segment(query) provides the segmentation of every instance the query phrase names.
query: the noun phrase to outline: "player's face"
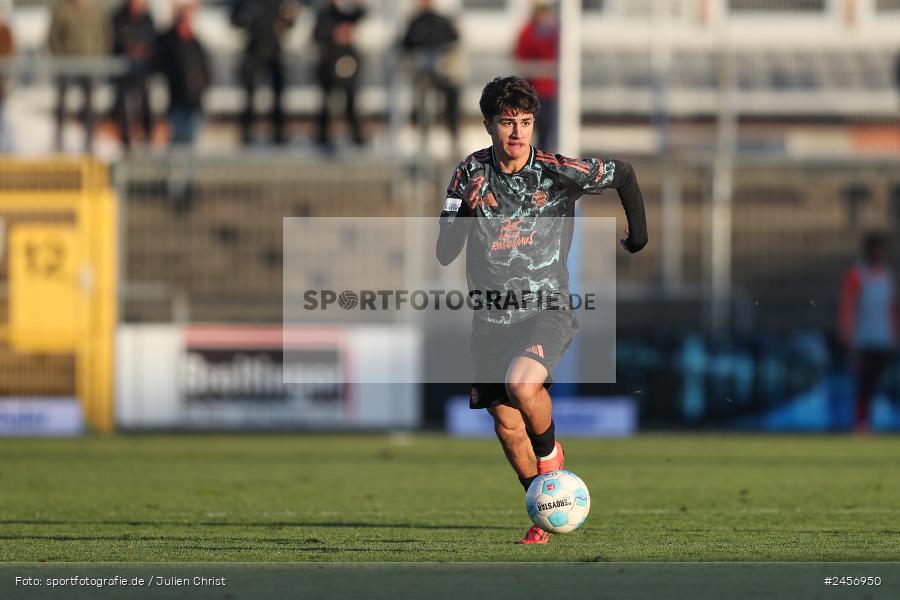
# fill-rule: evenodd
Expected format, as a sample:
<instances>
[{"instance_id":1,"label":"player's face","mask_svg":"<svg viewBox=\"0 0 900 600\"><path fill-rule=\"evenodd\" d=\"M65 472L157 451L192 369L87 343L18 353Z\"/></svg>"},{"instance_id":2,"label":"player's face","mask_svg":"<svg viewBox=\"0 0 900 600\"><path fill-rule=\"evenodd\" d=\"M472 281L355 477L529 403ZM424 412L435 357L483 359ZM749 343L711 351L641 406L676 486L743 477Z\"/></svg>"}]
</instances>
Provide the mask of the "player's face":
<instances>
[{"instance_id":1,"label":"player's face","mask_svg":"<svg viewBox=\"0 0 900 600\"><path fill-rule=\"evenodd\" d=\"M500 115L495 115L490 122L485 121L485 126L492 139L494 148L502 158L516 160L529 153L533 131L534 115L530 113L515 113L506 112Z\"/></svg>"}]
</instances>

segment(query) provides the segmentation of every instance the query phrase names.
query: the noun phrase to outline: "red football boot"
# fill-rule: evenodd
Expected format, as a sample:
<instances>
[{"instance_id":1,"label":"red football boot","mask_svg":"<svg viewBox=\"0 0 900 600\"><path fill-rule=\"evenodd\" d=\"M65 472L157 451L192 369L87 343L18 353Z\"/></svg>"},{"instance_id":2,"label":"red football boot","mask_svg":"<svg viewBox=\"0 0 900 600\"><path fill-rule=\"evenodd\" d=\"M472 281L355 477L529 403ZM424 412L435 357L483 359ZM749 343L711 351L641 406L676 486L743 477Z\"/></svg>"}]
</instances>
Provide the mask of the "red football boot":
<instances>
[{"instance_id":1,"label":"red football boot","mask_svg":"<svg viewBox=\"0 0 900 600\"><path fill-rule=\"evenodd\" d=\"M534 524L527 532L521 541L517 542L520 544L548 544L550 540L551 534L541 529Z\"/></svg>"},{"instance_id":2,"label":"red football boot","mask_svg":"<svg viewBox=\"0 0 900 600\"><path fill-rule=\"evenodd\" d=\"M537 468L538 474L543 474L551 471L562 470L564 466L564 453L563 448L558 441L555 444L555 454L550 458L542 460L538 457L537 462Z\"/></svg>"}]
</instances>

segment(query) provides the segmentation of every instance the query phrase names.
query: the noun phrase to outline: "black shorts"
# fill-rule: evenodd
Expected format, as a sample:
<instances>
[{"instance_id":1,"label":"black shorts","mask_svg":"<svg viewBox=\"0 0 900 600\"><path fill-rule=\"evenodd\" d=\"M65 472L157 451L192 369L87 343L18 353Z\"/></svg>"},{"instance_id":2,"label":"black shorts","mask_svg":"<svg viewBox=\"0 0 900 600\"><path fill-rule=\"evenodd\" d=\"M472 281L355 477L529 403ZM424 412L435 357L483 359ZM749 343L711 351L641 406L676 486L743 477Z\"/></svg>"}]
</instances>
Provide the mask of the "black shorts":
<instances>
[{"instance_id":1,"label":"black shorts","mask_svg":"<svg viewBox=\"0 0 900 600\"><path fill-rule=\"evenodd\" d=\"M474 380L470 394L470 409L490 408L498 404L511 404L506 389L506 374L510 365L517 357L524 356L540 362L547 370L548 376L544 383L544 388L549 388L553 383L552 373L579 328L575 312L570 310L542 310L533 316L512 325L502 325L474 319L470 343L470 352L473 364Z\"/></svg>"}]
</instances>

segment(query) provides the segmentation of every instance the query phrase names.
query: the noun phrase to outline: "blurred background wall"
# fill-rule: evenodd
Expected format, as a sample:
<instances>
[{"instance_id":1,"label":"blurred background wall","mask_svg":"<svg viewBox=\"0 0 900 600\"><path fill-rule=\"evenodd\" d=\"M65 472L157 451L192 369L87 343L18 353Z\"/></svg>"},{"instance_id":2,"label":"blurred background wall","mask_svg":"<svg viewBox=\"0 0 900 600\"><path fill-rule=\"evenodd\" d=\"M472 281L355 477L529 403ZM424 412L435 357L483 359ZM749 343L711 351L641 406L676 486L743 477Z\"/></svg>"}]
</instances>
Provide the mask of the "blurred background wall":
<instances>
[{"instance_id":1,"label":"blurred background wall","mask_svg":"<svg viewBox=\"0 0 900 600\"><path fill-rule=\"evenodd\" d=\"M4 4L0 13L7 27L0 146L12 166L1 186L21 206L25 194L85 189L64 174L82 167L59 166L56 178L47 175L47 159L108 163L108 185L118 199L115 231L117 362L97 377L110 378L120 427L444 427L446 398L468 392L459 386L424 384L399 390L295 389L246 375L238 360L249 353L279 363L280 348L266 332L281 322L282 217L437 216L451 169L469 153L488 145L476 102L486 81L499 74L519 73L553 82L559 66L553 56L526 61L521 38L539 4L524 0L435 0L432 10L445 17L453 34L435 45L409 42L409 22L422 8L418 2L147 2L153 35L147 37L143 10L116 2L26 0ZM562 39L577 25L580 33L578 115L561 108L561 124L578 128L580 156L612 156L634 162L644 194L652 242L643 253L618 259L618 383L567 387L569 396L627 398L638 410L641 428L718 427L837 430L853 427L854 374L852 349L841 343L841 287L869 231L888 236L887 264L896 264L900 218L900 1L888 0L583 0L576 23L562 23ZM6 398L81 398L78 350L22 352L10 341L0 353L0 388ZM895 430L900 424L900 363L891 355L872 403L872 426ZM234 384L191 384L181 366L190 356ZM613 193L583 204L584 216L623 216ZM2 229L10 234L23 218L46 225L69 217L25 214L7 207ZM96 27L97 49L59 33L55 50L49 40L69 20L71 32ZM378 414L359 416L366 398L403 398ZM145 369L163 352L169 372ZM256 90L254 110L246 110L248 80ZM401 274L417 262L400 258L394 267ZM57 101L62 80L69 81L65 102ZM235 406L232 417L216 420L226 405ZM344 110L347 93L354 96L355 112Z\"/></svg>"}]
</instances>

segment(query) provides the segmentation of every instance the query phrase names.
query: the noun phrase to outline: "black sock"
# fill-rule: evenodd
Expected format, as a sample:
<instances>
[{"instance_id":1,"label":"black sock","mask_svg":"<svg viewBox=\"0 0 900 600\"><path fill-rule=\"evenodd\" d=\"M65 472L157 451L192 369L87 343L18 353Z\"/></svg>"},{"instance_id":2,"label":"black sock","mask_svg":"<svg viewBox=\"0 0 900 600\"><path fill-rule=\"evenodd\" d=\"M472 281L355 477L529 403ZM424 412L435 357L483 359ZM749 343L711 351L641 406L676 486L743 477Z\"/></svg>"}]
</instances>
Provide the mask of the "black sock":
<instances>
[{"instance_id":1,"label":"black sock","mask_svg":"<svg viewBox=\"0 0 900 600\"><path fill-rule=\"evenodd\" d=\"M519 477L519 480L523 487L526 492L527 492L531 484L537 476L534 476L530 477Z\"/></svg>"},{"instance_id":2,"label":"black sock","mask_svg":"<svg viewBox=\"0 0 900 600\"><path fill-rule=\"evenodd\" d=\"M529 432L528 436L530 440L536 457L540 458L549 455L553 450L555 446L555 428L554 423L551 419L550 427L543 433L538 435Z\"/></svg>"}]
</instances>

